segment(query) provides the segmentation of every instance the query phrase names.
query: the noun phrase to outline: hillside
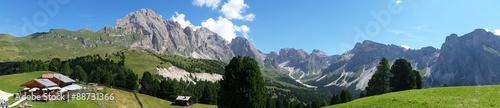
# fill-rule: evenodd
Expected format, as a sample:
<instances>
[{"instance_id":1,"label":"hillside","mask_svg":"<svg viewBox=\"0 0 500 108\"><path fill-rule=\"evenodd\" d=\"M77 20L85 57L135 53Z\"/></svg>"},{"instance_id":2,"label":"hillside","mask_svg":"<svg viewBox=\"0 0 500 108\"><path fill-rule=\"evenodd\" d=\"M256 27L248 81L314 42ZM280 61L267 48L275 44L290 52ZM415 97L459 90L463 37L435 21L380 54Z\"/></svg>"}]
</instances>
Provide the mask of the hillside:
<instances>
[{"instance_id":1,"label":"hillside","mask_svg":"<svg viewBox=\"0 0 500 108\"><path fill-rule=\"evenodd\" d=\"M18 74L6 75L0 76L0 90L11 93L15 93L20 85L26 82L39 77L43 74L49 73L53 73L54 72L44 71L37 71L39 72L34 72ZM70 107L77 108L94 108L99 107L99 106L91 101L71 101L67 102L63 101L52 101L45 103L46 102L26 101L24 102L28 102L28 104L35 106L33 107L50 108L66 108ZM12 96L8 103L10 102L14 103Z\"/></svg>"},{"instance_id":2,"label":"hillside","mask_svg":"<svg viewBox=\"0 0 500 108\"><path fill-rule=\"evenodd\" d=\"M0 76L0 90L5 91L11 93L15 93L20 85L32 79L39 78L42 74L51 73L55 72L43 71L39 71L37 72L33 72L18 74L6 75ZM119 108L140 107L133 94L133 93L117 89L107 88L106 91L108 93L113 93L116 99L112 101L107 101L103 100L99 101L109 108ZM80 108L95 108L100 106L91 101L82 101L70 100L69 102L59 101L51 101L47 103L43 102L39 102L25 101L29 104L35 107L50 108L65 108L69 107ZM171 102L150 96L142 94L138 94L138 96L145 108L157 108L161 107L172 108L181 108L181 106L177 106L171 105L170 106ZM196 104L191 107L194 108L213 108L217 106L211 105L200 104Z\"/></svg>"},{"instance_id":3,"label":"hillside","mask_svg":"<svg viewBox=\"0 0 500 108\"><path fill-rule=\"evenodd\" d=\"M344 108L364 108L368 107L375 108L390 108L413 107L428 107L432 108L449 107L474 107L478 108L493 107L500 107L500 103L498 103L499 98L498 96L500 88L500 85L489 85L485 86L471 86L449 87L430 88L426 89L416 90L410 90L398 92L389 93L381 95L362 98L344 104L334 105L326 108L335 108L339 107Z\"/></svg>"}]
</instances>

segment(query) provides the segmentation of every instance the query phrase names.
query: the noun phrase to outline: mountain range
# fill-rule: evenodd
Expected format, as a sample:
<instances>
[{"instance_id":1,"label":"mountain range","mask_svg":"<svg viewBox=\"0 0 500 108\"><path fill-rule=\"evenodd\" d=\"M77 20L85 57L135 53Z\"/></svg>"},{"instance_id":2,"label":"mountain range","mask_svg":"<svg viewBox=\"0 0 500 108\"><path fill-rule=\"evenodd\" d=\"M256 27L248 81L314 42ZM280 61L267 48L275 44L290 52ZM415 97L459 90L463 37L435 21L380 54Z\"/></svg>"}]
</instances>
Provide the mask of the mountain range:
<instances>
[{"instance_id":1,"label":"mountain range","mask_svg":"<svg viewBox=\"0 0 500 108\"><path fill-rule=\"evenodd\" d=\"M413 68L423 76L425 86L456 85L473 85L500 84L500 75L500 37L483 29L477 29L462 36L451 34L442 45L440 49L428 46L418 49L406 49L400 46L383 44L367 40L356 44L353 49L339 55L331 55L319 50L313 50L310 54L301 49L289 48L284 48L276 52L264 53L259 50L247 39L243 37L236 37L229 42L216 33L204 27L195 28L187 27L183 28L178 22L168 20L164 21L160 15L149 9L143 9L129 14L117 20L115 26L107 26L96 32L83 29L76 31L83 33L97 33L103 35L84 37L80 36L62 35L61 30L52 30L47 33L36 33L31 35L31 39L66 38L75 40L80 43L70 43L86 47L92 47L109 46L132 49L142 49L161 54L173 54L187 57L216 60L227 62L233 57L238 55L254 57L263 69L269 69L282 70L281 75L291 78L309 88L328 87L335 86L339 87L354 88L358 90L364 90L369 80L375 71L378 63L383 56L392 63L399 58L403 58L411 62Z\"/></svg>"}]
</instances>

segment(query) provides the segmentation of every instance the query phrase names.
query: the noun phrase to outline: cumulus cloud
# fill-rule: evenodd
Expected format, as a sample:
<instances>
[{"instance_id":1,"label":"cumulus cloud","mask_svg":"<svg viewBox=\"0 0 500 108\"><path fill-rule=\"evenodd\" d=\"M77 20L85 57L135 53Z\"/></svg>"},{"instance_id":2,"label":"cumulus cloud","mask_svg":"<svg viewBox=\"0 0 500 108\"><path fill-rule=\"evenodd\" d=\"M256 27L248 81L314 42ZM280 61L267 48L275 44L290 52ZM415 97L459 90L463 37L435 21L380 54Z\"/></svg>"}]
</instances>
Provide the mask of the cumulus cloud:
<instances>
[{"instance_id":1,"label":"cumulus cloud","mask_svg":"<svg viewBox=\"0 0 500 108\"><path fill-rule=\"evenodd\" d=\"M201 23L201 26L204 27L208 28L209 30L213 31L221 36L225 39L230 42L232 39L236 37L235 30L235 28L233 24L230 20L226 18L218 17L217 21L212 18L210 18Z\"/></svg>"},{"instance_id":2,"label":"cumulus cloud","mask_svg":"<svg viewBox=\"0 0 500 108\"><path fill-rule=\"evenodd\" d=\"M493 32L494 34L500 36L500 29L495 29Z\"/></svg>"},{"instance_id":3,"label":"cumulus cloud","mask_svg":"<svg viewBox=\"0 0 500 108\"><path fill-rule=\"evenodd\" d=\"M403 2L400 0L396 0L396 4L399 4Z\"/></svg>"},{"instance_id":4,"label":"cumulus cloud","mask_svg":"<svg viewBox=\"0 0 500 108\"><path fill-rule=\"evenodd\" d=\"M249 21L253 21L255 17L256 16L252 13L244 15L242 15L246 10L246 9L250 7L246 4L245 4L244 0L229 0L229 1L224 3L220 11L225 17L226 18L230 20L235 19Z\"/></svg>"},{"instance_id":5,"label":"cumulus cloud","mask_svg":"<svg viewBox=\"0 0 500 108\"><path fill-rule=\"evenodd\" d=\"M500 36L500 29L495 29L492 31L488 28L481 28L488 32L492 32L495 36L496 35Z\"/></svg>"},{"instance_id":6,"label":"cumulus cloud","mask_svg":"<svg viewBox=\"0 0 500 108\"><path fill-rule=\"evenodd\" d=\"M184 14L180 14L177 12L175 12L175 15L170 18L170 19L179 23L180 23L180 24L182 28L189 27L194 28L194 26L189 20L185 20L185 16Z\"/></svg>"},{"instance_id":7,"label":"cumulus cloud","mask_svg":"<svg viewBox=\"0 0 500 108\"><path fill-rule=\"evenodd\" d=\"M483 28L485 31L489 32L491 31L487 28Z\"/></svg>"},{"instance_id":8,"label":"cumulus cloud","mask_svg":"<svg viewBox=\"0 0 500 108\"><path fill-rule=\"evenodd\" d=\"M216 9L219 5L221 1L222 0L193 0L193 5L201 7L205 6L213 9Z\"/></svg>"},{"instance_id":9,"label":"cumulus cloud","mask_svg":"<svg viewBox=\"0 0 500 108\"><path fill-rule=\"evenodd\" d=\"M410 49L410 46L406 45L402 45L400 46L406 49L406 50Z\"/></svg>"},{"instance_id":10,"label":"cumulus cloud","mask_svg":"<svg viewBox=\"0 0 500 108\"><path fill-rule=\"evenodd\" d=\"M239 26L234 26L235 30L242 33L243 37L248 38L248 33L250 32L250 28L246 25L243 25Z\"/></svg>"}]
</instances>

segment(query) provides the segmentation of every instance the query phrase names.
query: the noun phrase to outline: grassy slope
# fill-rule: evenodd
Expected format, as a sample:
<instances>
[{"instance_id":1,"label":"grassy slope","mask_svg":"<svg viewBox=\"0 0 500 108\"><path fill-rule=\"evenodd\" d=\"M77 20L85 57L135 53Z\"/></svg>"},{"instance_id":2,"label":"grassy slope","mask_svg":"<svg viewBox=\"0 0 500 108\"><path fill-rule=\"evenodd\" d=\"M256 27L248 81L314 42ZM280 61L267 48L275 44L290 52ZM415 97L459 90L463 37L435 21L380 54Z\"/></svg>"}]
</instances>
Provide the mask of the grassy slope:
<instances>
[{"instance_id":1,"label":"grassy slope","mask_svg":"<svg viewBox=\"0 0 500 108\"><path fill-rule=\"evenodd\" d=\"M22 84L26 82L39 77L43 74L48 73L54 73L52 72L44 71L41 71L37 72L32 72L28 73L16 74L0 76L0 90L8 92L13 93L17 92L18 87ZM24 101L26 102L34 107L51 108L70 108L68 107L75 108L92 108L99 107L99 106L91 101L71 101L67 102L63 101L52 101L45 103L46 102L42 102Z\"/></svg>"},{"instance_id":2,"label":"grassy slope","mask_svg":"<svg viewBox=\"0 0 500 108\"><path fill-rule=\"evenodd\" d=\"M133 93L121 90L115 89L110 89L106 92L110 93L114 93L115 100L111 101L98 101L111 108L139 108L140 106L138 102L137 102ZM181 106L177 106L171 105L171 102L161 99L147 95L141 94L138 95L138 96L142 103L144 107L145 108L182 108ZM191 107L192 108L213 108L217 107L214 105L196 104Z\"/></svg>"},{"instance_id":3,"label":"grassy slope","mask_svg":"<svg viewBox=\"0 0 500 108\"><path fill-rule=\"evenodd\" d=\"M151 54L145 51L132 49L130 50L125 51L125 66L131 69L137 74L139 75L139 78L142 78L142 74L146 71L152 72L153 73L157 73L156 67L158 66L162 67L167 68L171 66L171 64L167 63L161 64L162 61L158 58Z\"/></svg>"},{"instance_id":4,"label":"grassy slope","mask_svg":"<svg viewBox=\"0 0 500 108\"><path fill-rule=\"evenodd\" d=\"M22 84L36 78L41 77L42 74L48 73L52 73L53 72L44 71L40 71L38 72L34 72L19 74L14 74L10 75L0 76L0 90L2 90L6 92L12 93L16 93L21 84Z\"/></svg>"},{"instance_id":5,"label":"grassy slope","mask_svg":"<svg viewBox=\"0 0 500 108\"><path fill-rule=\"evenodd\" d=\"M427 89L417 90L411 90L399 92L385 94L377 96L368 97L352 101L348 103L333 106L329 106L329 108L338 107L353 107L357 108L372 107L381 108L404 107L465 107L500 107L500 103L498 103L500 91L500 85L490 85L486 86L472 86L450 87L431 88Z\"/></svg>"},{"instance_id":6,"label":"grassy slope","mask_svg":"<svg viewBox=\"0 0 500 108\"><path fill-rule=\"evenodd\" d=\"M54 73L47 71L40 71L38 72L34 72L8 75L0 76L0 90L8 92L13 93L17 92L19 85L35 78L39 77L43 74L50 73ZM106 93L114 93L115 101L98 101L110 108L138 108L139 106L138 102L136 101L135 97L132 93L116 89L108 89ZM77 108L91 108L100 107L91 101L86 101L70 100L69 102L63 101L52 101L45 103L46 102L41 102L25 101L29 104L35 107L52 108L70 108L68 107ZM176 106L170 105L170 102L165 100L142 94L138 94L139 97L145 108L181 108L180 106ZM212 108L217 107L214 105L196 104L191 108Z\"/></svg>"}]
</instances>

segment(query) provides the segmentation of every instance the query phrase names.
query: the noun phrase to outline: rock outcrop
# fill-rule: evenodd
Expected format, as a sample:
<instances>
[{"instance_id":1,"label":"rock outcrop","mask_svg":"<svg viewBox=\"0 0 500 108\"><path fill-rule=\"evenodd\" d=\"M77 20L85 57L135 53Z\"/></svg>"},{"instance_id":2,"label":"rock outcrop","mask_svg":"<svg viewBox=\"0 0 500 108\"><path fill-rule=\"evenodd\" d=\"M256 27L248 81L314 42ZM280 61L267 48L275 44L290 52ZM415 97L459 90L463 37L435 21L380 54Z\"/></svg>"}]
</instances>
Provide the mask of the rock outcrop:
<instances>
[{"instance_id":1,"label":"rock outcrop","mask_svg":"<svg viewBox=\"0 0 500 108\"><path fill-rule=\"evenodd\" d=\"M431 84L435 86L439 86L443 84L452 85L475 85L496 84L500 84L500 66L499 68L500 60L500 37L495 35L494 34L483 29L477 29L472 32L460 37L459 38L456 34L452 34L447 37L445 43L443 43L441 49L441 53L438 58L436 65L433 66L430 80Z\"/></svg>"}]
</instances>

